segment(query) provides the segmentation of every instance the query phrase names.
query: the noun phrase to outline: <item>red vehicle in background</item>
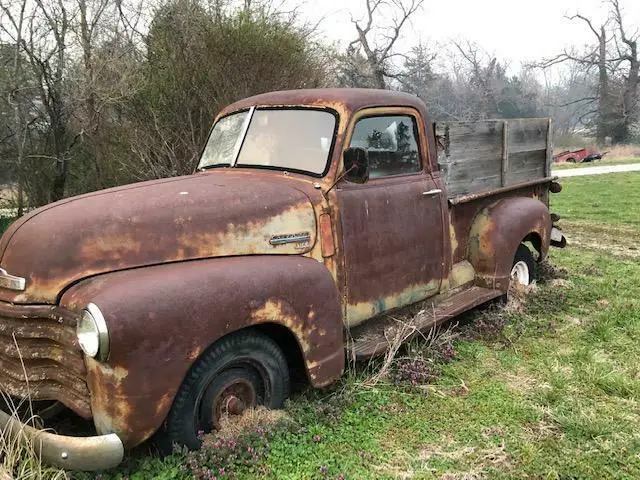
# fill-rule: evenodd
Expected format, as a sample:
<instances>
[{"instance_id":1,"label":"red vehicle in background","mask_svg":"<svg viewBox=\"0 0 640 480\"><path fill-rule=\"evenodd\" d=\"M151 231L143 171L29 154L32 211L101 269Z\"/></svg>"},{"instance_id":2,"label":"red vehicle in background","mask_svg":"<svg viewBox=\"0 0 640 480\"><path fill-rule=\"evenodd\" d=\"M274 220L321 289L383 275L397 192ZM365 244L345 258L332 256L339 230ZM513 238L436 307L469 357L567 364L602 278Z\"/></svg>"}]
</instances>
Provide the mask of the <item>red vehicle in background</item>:
<instances>
[{"instance_id":1,"label":"red vehicle in background","mask_svg":"<svg viewBox=\"0 0 640 480\"><path fill-rule=\"evenodd\" d=\"M596 160L602 159L608 152L602 153L592 147L584 148L572 151L564 151L556 155L555 155L553 159L555 163L561 163L565 162L576 163L590 162Z\"/></svg>"}]
</instances>

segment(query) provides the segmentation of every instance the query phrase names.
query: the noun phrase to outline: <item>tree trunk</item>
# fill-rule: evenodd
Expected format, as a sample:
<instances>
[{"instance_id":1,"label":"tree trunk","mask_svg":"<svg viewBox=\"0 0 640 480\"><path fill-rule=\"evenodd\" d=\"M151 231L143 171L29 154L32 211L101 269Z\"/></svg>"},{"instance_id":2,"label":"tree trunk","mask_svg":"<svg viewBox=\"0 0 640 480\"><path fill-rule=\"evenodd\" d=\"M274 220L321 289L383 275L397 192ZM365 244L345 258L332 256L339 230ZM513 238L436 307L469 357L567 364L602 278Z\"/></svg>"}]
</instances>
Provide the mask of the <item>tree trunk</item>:
<instances>
[{"instance_id":1,"label":"tree trunk","mask_svg":"<svg viewBox=\"0 0 640 480\"><path fill-rule=\"evenodd\" d=\"M631 126L637 118L636 114L638 107L638 88L640 80L640 60L638 57L636 41L629 41L630 52L629 59L630 64L629 75L625 82L623 97L623 132L625 138L621 141L625 142L629 141Z\"/></svg>"},{"instance_id":2,"label":"tree trunk","mask_svg":"<svg viewBox=\"0 0 640 480\"><path fill-rule=\"evenodd\" d=\"M599 145L604 145L609 131L609 119L610 115L609 100L608 75L606 61L606 34L605 27L602 26L599 38L599 46L598 69L599 74L598 87L598 116L596 132L596 140Z\"/></svg>"}]
</instances>

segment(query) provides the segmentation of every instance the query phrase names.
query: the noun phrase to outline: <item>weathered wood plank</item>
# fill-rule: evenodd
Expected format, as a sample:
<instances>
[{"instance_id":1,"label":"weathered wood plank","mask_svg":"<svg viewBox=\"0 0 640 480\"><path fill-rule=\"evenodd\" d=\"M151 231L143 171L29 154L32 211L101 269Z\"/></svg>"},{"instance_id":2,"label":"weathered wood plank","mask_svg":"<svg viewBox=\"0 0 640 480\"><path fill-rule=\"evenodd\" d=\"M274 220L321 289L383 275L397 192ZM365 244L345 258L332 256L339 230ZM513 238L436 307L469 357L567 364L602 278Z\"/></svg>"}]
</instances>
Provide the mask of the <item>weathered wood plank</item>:
<instances>
[{"instance_id":1,"label":"weathered wood plank","mask_svg":"<svg viewBox=\"0 0 640 480\"><path fill-rule=\"evenodd\" d=\"M540 150L548 148L547 147L548 119L515 119L509 121L509 131L508 142L510 152L518 152L534 150Z\"/></svg>"},{"instance_id":2,"label":"weathered wood plank","mask_svg":"<svg viewBox=\"0 0 640 480\"><path fill-rule=\"evenodd\" d=\"M451 197L484 190L503 187L549 176L551 146L550 145L551 132L549 119L510 119L508 120L491 120L472 122L448 122L436 124L434 130L440 138L443 148L438 148L438 161Z\"/></svg>"},{"instance_id":3,"label":"weathered wood plank","mask_svg":"<svg viewBox=\"0 0 640 480\"><path fill-rule=\"evenodd\" d=\"M444 149L442 152L444 157L438 156L444 161L461 160L490 154L501 153L502 146L501 131L501 122L497 121L488 121L484 122L468 122L444 123L436 125L436 134L443 137Z\"/></svg>"},{"instance_id":4,"label":"weathered wood plank","mask_svg":"<svg viewBox=\"0 0 640 480\"><path fill-rule=\"evenodd\" d=\"M512 172L508 173L507 177L507 181L509 185L513 185L517 183L528 181L533 179L544 178L544 166L545 165L541 164L534 168L526 170L521 170L517 172Z\"/></svg>"},{"instance_id":5,"label":"weathered wood plank","mask_svg":"<svg viewBox=\"0 0 640 480\"><path fill-rule=\"evenodd\" d=\"M508 140L509 136L509 125L507 121L503 121L503 150L502 154L501 177L501 186L506 186L506 174L508 170L509 166L509 144Z\"/></svg>"},{"instance_id":6,"label":"weathered wood plank","mask_svg":"<svg viewBox=\"0 0 640 480\"><path fill-rule=\"evenodd\" d=\"M500 188L501 179L501 175L496 175L483 178L478 178L468 181L453 183L448 185L448 192L451 197L484 190L496 188Z\"/></svg>"},{"instance_id":7,"label":"weathered wood plank","mask_svg":"<svg viewBox=\"0 0 640 480\"><path fill-rule=\"evenodd\" d=\"M510 165L509 172L511 173L536 167L542 167L545 165L546 157L546 150L540 150L536 151L522 152L511 154L510 157Z\"/></svg>"},{"instance_id":8,"label":"weathered wood plank","mask_svg":"<svg viewBox=\"0 0 640 480\"><path fill-rule=\"evenodd\" d=\"M546 163L545 164L545 176L547 177L551 175L551 167L553 155L553 141L552 143L553 135L553 130L554 126L552 117L548 119L547 138Z\"/></svg>"}]
</instances>

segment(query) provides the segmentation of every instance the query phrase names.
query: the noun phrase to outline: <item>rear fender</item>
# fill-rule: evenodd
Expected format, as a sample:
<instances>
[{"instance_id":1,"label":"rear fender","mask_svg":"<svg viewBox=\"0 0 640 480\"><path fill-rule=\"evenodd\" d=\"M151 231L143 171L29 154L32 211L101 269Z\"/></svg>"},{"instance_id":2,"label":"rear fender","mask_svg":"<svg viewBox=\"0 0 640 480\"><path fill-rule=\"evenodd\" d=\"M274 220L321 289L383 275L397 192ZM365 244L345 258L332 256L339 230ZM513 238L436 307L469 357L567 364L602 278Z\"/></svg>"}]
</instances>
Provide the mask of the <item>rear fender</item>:
<instances>
[{"instance_id":1,"label":"rear fender","mask_svg":"<svg viewBox=\"0 0 640 480\"><path fill-rule=\"evenodd\" d=\"M531 241L539 255L538 260L546 258L549 246L552 224L549 211L545 204L536 199L525 197L516 197L501 200L483 209L476 217L470 231L469 244L469 261L474 266L476 273L476 284L489 288L494 288L506 291L508 287L510 274L514 257L519 244L524 241Z\"/></svg>"},{"instance_id":2,"label":"rear fender","mask_svg":"<svg viewBox=\"0 0 640 480\"><path fill-rule=\"evenodd\" d=\"M78 311L91 302L100 308L108 326L110 347L107 362L86 358L93 419L99 433L117 433L127 447L138 444L148 438L162 425L182 380L195 360L217 340L235 331L257 325L276 324L287 329L296 338L311 383L317 387L327 385L341 376L344 366L343 328L339 298L332 276L322 263L306 257L249 256L174 263L106 274L83 281L62 295L61 305Z\"/></svg>"}]
</instances>

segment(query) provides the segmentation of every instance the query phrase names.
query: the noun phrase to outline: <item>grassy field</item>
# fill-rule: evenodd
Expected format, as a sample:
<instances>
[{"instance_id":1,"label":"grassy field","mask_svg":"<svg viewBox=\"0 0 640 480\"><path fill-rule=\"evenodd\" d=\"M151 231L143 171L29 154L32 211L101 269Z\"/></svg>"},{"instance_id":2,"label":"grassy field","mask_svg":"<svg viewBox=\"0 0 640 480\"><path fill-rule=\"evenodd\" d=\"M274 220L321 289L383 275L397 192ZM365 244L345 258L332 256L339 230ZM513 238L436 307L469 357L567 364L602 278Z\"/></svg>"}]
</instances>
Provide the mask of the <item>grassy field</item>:
<instances>
[{"instance_id":1,"label":"grassy field","mask_svg":"<svg viewBox=\"0 0 640 480\"><path fill-rule=\"evenodd\" d=\"M153 456L131 457L123 467L99 478L187 478L370 479L588 478L640 478L640 263L637 258L640 224L639 201L640 173L564 179L564 192L553 197L552 210L560 214L570 247L550 252L555 269L545 268L544 278L530 294L526 306L509 311L481 310L472 312L447 329L437 340L415 342L397 355L386 376L375 380L381 364L356 367L332 390L299 392L286 407L285 421L249 428L250 435L210 441L202 453L178 453L161 461Z\"/></svg>"}]
</instances>

